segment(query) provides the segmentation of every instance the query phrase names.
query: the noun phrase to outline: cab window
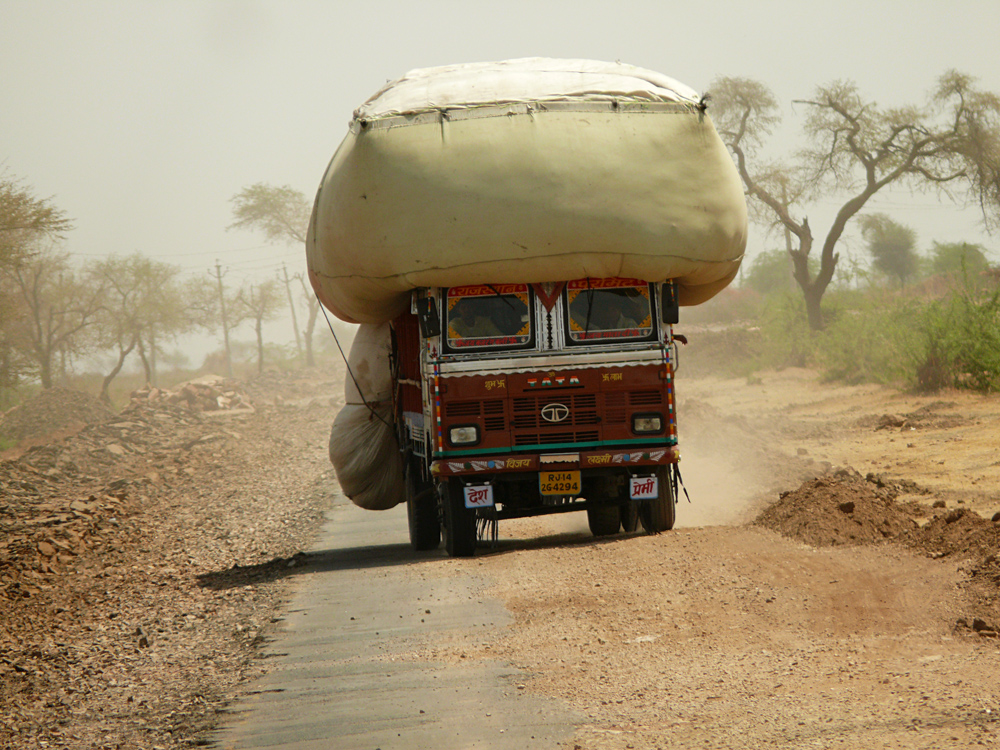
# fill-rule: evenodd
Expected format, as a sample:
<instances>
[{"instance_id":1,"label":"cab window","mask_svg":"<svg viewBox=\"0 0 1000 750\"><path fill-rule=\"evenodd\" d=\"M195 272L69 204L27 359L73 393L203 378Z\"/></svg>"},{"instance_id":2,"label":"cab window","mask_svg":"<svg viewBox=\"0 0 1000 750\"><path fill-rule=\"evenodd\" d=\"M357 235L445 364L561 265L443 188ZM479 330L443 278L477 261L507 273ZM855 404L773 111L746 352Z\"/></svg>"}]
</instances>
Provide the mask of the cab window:
<instances>
[{"instance_id":1,"label":"cab window","mask_svg":"<svg viewBox=\"0 0 1000 750\"><path fill-rule=\"evenodd\" d=\"M627 342L653 340L656 336L653 297L648 283L632 279L581 279L568 282L565 290L566 324L567 341L571 344Z\"/></svg>"},{"instance_id":2,"label":"cab window","mask_svg":"<svg viewBox=\"0 0 1000 750\"><path fill-rule=\"evenodd\" d=\"M454 352L519 349L533 347L534 336L531 318L532 302L531 292L527 284L506 284L502 285L480 285L448 288L446 296L446 324L445 341L446 349Z\"/></svg>"}]
</instances>

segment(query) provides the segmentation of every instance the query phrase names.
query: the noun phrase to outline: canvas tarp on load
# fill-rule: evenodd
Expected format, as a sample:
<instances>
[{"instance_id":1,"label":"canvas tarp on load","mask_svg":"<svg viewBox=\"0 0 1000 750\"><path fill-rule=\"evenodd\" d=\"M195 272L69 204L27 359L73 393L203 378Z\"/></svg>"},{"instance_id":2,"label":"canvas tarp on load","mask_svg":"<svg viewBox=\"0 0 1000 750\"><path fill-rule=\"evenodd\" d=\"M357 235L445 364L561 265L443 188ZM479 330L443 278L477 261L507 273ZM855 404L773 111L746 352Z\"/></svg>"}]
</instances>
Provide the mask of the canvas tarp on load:
<instances>
[{"instance_id":1,"label":"canvas tarp on load","mask_svg":"<svg viewBox=\"0 0 1000 750\"><path fill-rule=\"evenodd\" d=\"M323 304L344 320L375 323L391 319L407 308L411 288L462 284L561 281L575 278L624 276L652 281L678 279L681 304L698 304L724 288L737 273L746 241L746 211L742 188L732 161L693 91L659 74L620 64L534 59L415 71L390 85L361 107L325 175L316 199L307 245L310 278Z\"/></svg>"}]
</instances>

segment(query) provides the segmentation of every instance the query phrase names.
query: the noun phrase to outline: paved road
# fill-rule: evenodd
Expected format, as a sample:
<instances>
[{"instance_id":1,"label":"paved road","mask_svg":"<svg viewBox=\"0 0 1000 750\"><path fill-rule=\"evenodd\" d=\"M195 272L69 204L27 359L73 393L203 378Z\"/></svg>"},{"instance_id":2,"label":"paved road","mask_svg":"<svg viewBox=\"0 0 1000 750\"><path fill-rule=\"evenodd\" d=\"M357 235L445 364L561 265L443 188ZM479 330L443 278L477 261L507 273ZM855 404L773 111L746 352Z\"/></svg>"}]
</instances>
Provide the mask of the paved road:
<instances>
[{"instance_id":1,"label":"paved road","mask_svg":"<svg viewBox=\"0 0 1000 750\"><path fill-rule=\"evenodd\" d=\"M450 642L477 642L511 621L503 605L480 594L485 580L456 574L442 553L414 555L408 546L405 507L385 512L364 511L341 499L328 514L328 519L297 581L282 632L269 649L277 664L273 672L249 687L250 692L233 709L232 718L213 738L224 749L281 748L300 750L460 748L550 748L571 736L580 718L557 702L527 695L517 687L526 676L509 665L474 660L460 665L398 658L439 634Z\"/></svg>"}]
</instances>

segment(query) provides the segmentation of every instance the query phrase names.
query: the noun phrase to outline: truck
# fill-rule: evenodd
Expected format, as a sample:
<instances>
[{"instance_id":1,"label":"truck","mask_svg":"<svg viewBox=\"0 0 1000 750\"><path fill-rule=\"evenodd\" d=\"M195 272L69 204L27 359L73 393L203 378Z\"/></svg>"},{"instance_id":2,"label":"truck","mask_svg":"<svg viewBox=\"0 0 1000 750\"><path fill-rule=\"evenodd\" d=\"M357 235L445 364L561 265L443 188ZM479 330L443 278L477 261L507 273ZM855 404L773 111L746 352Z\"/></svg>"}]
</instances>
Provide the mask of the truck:
<instances>
[{"instance_id":1,"label":"truck","mask_svg":"<svg viewBox=\"0 0 1000 750\"><path fill-rule=\"evenodd\" d=\"M445 546L449 555L468 556L508 518L581 511L599 537L643 527L657 533L674 527L680 475L675 392L678 308L703 303L728 285L739 271L747 239L747 205L734 163L707 113L707 98L665 75L617 62L529 58L418 69L390 82L355 110L347 134L326 169L316 196L306 242L309 279L324 308L359 327L348 358L346 401L331 429L330 456L343 492L359 507L380 511L406 504L411 544L420 551Z\"/></svg>"},{"instance_id":2,"label":"truck","mask_svg":"<svg viewBox=\"0 0 1000 750\"><path fill-rule=\"evenodd\" d=\"M636 530L639 524L650 533L669 530L675 524L679 457L674 386L677 338L672 334L678 313L675 285L623 278L581 278L562 283L477 284L416 290L411 310L392 321L392 368L396 391L394 413L398 442L404 457L404 485L411 545L417 550L437 549L443 537L448 555L472 556L481 536L495 534L499 520L585 510L591 532L598 537Z\"/></svg>"}]
</instances>

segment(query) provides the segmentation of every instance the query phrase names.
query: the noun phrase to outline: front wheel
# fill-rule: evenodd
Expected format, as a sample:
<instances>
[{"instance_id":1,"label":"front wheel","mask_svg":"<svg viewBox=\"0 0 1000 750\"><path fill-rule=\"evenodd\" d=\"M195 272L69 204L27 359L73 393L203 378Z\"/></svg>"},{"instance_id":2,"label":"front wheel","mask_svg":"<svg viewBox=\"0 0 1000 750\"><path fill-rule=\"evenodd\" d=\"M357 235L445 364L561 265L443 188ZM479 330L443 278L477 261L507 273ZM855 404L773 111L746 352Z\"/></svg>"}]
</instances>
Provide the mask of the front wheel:
<instances>
[{"instance_id":1,"label":"front wheel","mask_svg":"<svg viewBox=\"0 0 1000 750\"><path fill-rule=\"evenodd\" d=\"M444 507L444 531L446 551L452 557L472 557L476 547L477 538L476 521L476 511L465 507L465 501L462 482L458 479L453 477L444 485L441 499Z\"/></svg>"},{"instance_id":2,"label":"front wheel","mask_svg":"<svg viewBox=\"0 0 1000 750\"><path fill-rule=\"evenodd\" d=\"M433 550L438 548L441 537L441 529L436 492L433 486L422 486L417 482L415 469L412 464L406 468L405 487L409 532L411 545L415 551Z\"/></svg>"},{"instance_id":3,"label":"front wheel","mask_svg":"<svg viewBox=\"0 0 1000 750\"><path fill-rule=\"evenodd\" d=\"M657 467L656 473L658 488L657 498L643 501L640 506L639 516L643 529L650 533L656 533L672 529L675 523L676 505L676 498L669 465Z\"/></svg>"}]
</instances>

